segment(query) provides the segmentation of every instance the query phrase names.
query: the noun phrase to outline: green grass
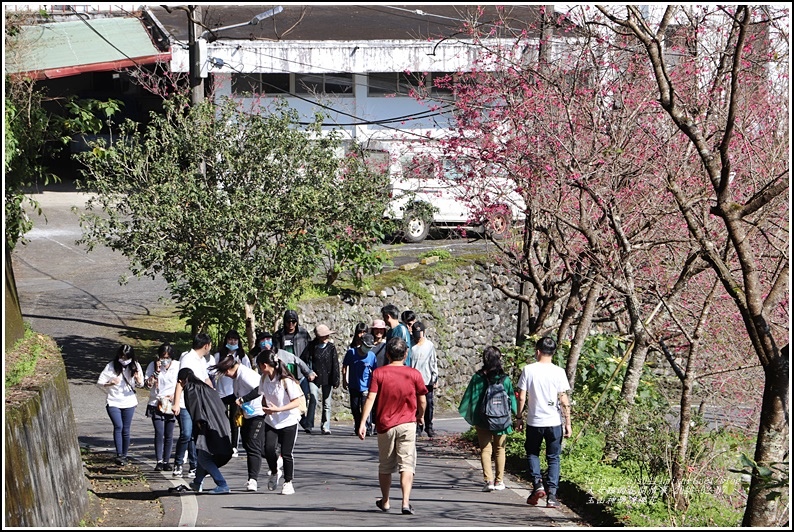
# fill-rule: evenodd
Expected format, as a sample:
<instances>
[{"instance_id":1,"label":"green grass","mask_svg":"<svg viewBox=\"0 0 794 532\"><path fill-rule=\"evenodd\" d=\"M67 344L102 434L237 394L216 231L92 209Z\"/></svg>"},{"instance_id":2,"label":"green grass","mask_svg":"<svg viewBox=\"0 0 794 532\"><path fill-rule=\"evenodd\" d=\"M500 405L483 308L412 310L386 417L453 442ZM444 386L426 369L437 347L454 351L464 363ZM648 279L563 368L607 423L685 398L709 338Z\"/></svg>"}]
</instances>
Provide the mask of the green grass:
<instances>
[{"instance_id":1,"label":"green grass","mask_svg":"<svg viewBox=\"0 0 794 532\"><path fill-rule=\"evenodd\" d=\"M10 352L6 352L6 364L4 377L6 390L20 383L25 377L33 374L35 370L38 359L44 349L43 345L38 334L33 331L28 323L24 323L25 331L23 337L15 343Z\"/></svg>"}]
</instances>

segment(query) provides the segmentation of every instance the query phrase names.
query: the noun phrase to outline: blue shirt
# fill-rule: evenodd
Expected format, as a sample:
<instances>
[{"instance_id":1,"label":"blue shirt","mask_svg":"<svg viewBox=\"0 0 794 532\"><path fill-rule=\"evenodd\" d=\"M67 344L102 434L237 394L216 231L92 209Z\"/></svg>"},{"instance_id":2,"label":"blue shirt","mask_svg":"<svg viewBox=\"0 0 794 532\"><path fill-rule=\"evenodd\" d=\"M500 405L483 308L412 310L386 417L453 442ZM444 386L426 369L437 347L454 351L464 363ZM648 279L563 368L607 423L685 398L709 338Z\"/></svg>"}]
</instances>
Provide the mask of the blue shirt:
<instances>
[{"instance_id":1,"label":"blue shirt","mask_svg":"<svg viewBox=\"0 0 794 532\"><path fill-rule=\"evenodd\" d=\"M371 379L372 372L376 365L376 359L375 355L372 351L368 351L366 356L361 356L361 351L356 348L350 348L347 352L343 361L343 366L348 367L348 387L351 392L359 392L368 391Z\"/></svg>"}]
</instances>

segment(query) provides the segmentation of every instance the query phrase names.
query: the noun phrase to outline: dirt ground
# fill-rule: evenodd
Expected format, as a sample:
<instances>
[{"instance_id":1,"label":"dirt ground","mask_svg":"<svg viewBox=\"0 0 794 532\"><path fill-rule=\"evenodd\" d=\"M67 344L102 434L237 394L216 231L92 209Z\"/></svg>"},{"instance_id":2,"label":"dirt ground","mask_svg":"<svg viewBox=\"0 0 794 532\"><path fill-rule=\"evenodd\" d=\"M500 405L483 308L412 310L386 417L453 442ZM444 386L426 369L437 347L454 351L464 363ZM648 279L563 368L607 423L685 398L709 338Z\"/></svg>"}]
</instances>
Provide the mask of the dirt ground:
<instances>
[{"instance_id":1,"label":"dirt ground","mask_svg":"<svg viewBox=\"0 0 794 532\"><path fill-rule=\"evenodd\" d=\"M164 512L159 500L152 490L146 477L140 466L130 462L125 466L115 465L115 453L94 451L81 449L86 475L89 486L89 507L82 521L82 526L109 527L127 527L158 528L162 526Z\"/></svg>"}]
</instances>

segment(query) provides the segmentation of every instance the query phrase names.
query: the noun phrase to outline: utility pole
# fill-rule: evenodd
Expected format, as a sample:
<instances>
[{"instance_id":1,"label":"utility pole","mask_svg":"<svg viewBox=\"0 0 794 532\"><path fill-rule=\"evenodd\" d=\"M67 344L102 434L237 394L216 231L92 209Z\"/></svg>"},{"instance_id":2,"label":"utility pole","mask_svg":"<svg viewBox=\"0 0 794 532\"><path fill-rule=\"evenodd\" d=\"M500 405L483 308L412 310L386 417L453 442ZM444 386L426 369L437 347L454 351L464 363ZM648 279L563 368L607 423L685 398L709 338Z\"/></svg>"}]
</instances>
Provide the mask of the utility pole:
<instances>
[{"instance_id":1,"label":"utility pole","mask_svg":"<svg viewBox=\"0 0 794 532\"><path fill-rule=\"evenodd\" d=\"M201 5L190 5L188 8L188 19L189 67L189 81L191 92L191 105L197 105L204 100L204 84L201 75L201 55L199 51L200 42L196 37L200 28L199 22L201 21L202 13Z\"/></svg>"}]
</instances>

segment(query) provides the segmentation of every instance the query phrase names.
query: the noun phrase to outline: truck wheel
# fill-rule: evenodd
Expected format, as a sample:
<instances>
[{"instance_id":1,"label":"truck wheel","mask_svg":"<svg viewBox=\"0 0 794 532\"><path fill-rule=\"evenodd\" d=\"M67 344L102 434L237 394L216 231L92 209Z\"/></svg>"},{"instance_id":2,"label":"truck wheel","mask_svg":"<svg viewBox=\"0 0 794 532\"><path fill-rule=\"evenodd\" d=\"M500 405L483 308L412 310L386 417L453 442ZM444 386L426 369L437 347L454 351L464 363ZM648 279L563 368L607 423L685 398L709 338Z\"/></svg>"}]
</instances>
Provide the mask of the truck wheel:
<instances>
[{"instance_id":1,"label":"truck wheel","mask_svg":"<svg viewBox=\"0 0 794 532\"><path fill-rule=\"evenodd\" d=\"M489 215L485 225L486 233L495 240L501 240L509 236L512 228L512 218L508 210L504 209L505 210L498 210Z\"/></svg>"},{"instance_id":2,"label":"truck wheel","mask_svg":"<svg viewBox=\"0 0 794 532\"><path fill-rule=\"evenodd\" d=\"M429 233L431 224L430 222L414 211L407 211L403 218L403 240L408 243L419 243L426 239Z\"/></svg>"}]
</instances>

